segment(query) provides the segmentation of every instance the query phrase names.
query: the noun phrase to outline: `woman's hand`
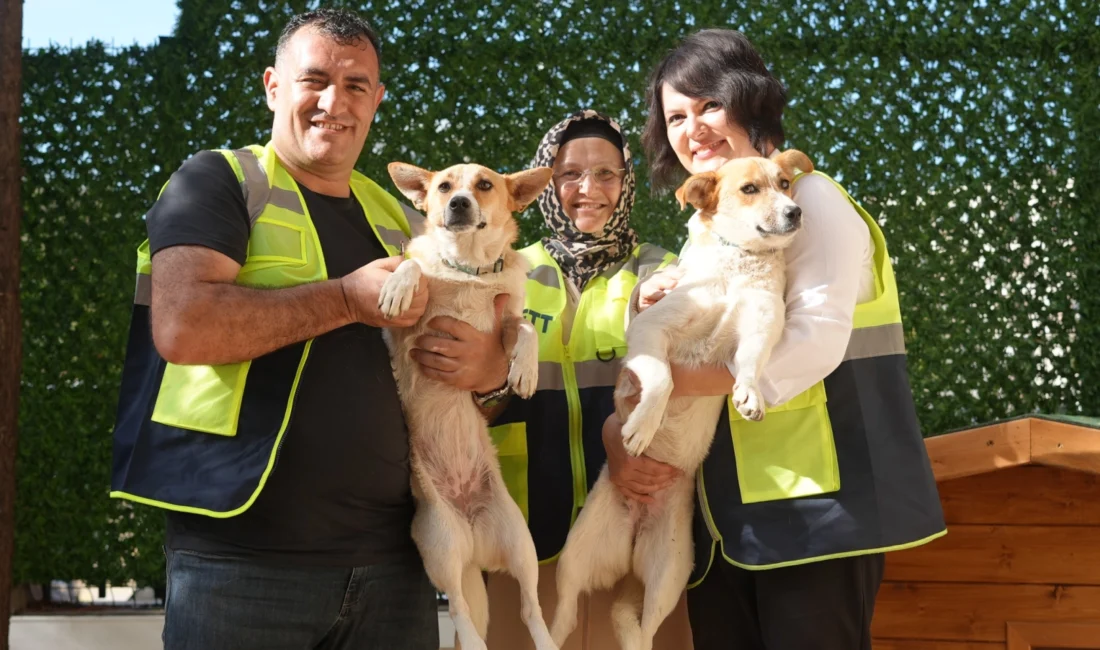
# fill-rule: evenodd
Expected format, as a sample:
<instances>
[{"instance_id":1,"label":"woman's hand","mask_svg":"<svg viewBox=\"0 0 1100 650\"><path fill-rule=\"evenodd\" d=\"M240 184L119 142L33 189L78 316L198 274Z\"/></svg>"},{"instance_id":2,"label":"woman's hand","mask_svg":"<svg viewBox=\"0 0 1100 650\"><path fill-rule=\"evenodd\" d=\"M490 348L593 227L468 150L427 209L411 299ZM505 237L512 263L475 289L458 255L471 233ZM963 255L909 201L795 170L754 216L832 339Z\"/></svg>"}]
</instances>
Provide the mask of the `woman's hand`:
<instances>
[{"instance_id":1,"label":"woman's hand","mask_svg":"<svg viewBox=\"0 0 1100 650\"><path fill-rule=\"evenodd\" d=\"M682 475L681 470L643 455L637 457L629 456L624 447L622 437L622 423L616 414L612 414L605 421L602 432L603 441L607 454L610 480L623 495L638 502L649 504L654 502L653 494L669 486L674 480Z\"/></svg>"},{"instance_id":2,"label":"woman's hand","mask_svg":"<svg viewBox=\"0 0 1100 650\"><path fill-rule=\"evenodd\" d=\"M670 291L675 288L685 272L680 267L669 267L650 276L639 288L638 303L638 312L640 313L660 300Z\"/></svg>"}]
</instances>

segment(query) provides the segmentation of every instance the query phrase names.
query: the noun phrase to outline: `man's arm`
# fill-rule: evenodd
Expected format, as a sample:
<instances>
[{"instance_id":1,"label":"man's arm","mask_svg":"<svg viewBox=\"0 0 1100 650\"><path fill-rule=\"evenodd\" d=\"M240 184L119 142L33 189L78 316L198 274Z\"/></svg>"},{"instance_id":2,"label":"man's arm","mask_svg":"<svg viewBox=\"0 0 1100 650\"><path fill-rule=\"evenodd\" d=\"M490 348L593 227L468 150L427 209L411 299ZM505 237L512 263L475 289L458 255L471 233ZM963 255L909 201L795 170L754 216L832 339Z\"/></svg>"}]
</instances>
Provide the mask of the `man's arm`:
<instances>
[{"instance_id":1,"label":"man's arm","mask_svg":"<svg viewBox=\"0 0 1100 650\"><path fill-rule=\"evenodd\" d=\"M378 310L378 294L383 283L401 261L399 257L378 260L341 279L277 289L255 289L234 284L241 265L221 253L199 246L175 246L158 251L152 258L152 293L151 316L154 343L163 358L175 364L214 365L251 360L285 346L315 337L352 322L359 322L378 327L404 327L415 323L423 312L427 299L426 285L422 282L411 308L396 319L386 320Z\"/></svg>"}]
</instances>

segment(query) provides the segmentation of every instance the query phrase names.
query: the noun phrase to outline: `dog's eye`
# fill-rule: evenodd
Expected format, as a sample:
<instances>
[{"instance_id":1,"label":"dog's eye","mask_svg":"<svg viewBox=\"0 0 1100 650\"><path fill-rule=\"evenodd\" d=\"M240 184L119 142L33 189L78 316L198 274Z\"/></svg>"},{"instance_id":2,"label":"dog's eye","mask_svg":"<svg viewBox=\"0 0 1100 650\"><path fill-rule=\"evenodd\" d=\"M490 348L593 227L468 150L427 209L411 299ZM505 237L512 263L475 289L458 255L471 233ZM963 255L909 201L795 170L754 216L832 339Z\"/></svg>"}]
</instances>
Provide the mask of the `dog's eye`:
<instances>
[{"instance_id":1,"label":"dog's eye","mask_svg":"<svg viewBox=\"0 0 1100 650\"><path fill-rule=\"evenodd\" d=\"M789 189L790 185L789 181L785 179L781 179L780 184L781 189L785 190Z\"/></svg>"},{"instance_id":2,"label":"dog's eye","mask_svg":"<svg viewBox=\"0 0 1100 650\"><path fill-rule=\"evenodd\" d=\"M752 194L757 193L758 189L755 184L744 184L740 189L742 193L747 194Z\"/></svg>"},{"instance_id":3,"label":"dog's eye","mask_svg":"<svg viewBox=\"0 0 1100 650\"><path fill-rule=\"evenodd\" d=\"M449 182L442 182L438 185L437 189L439 192L444 194L449 192L453 188Z\"/></svg>"},{"instance_id":4,"label":"dog's eye","mask_svg":"<svg viewBox=\"0 0 1100 650\"><path fill-rule=\"evenodd\" d=\"M493 185L489 181L485 180L482 180L477 183L476 188L481 191L488 191L492 189Z\"/></svg>"}]
</instances>

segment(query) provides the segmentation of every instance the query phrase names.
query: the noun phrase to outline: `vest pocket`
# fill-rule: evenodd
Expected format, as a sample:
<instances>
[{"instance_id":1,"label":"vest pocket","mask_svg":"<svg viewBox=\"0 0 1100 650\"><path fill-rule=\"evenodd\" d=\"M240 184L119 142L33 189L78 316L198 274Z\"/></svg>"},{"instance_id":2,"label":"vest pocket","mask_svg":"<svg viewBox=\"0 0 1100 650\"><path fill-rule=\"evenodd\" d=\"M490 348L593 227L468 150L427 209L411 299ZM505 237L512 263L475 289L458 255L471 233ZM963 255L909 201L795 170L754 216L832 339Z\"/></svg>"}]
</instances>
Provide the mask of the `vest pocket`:
<instances>
[{"instance_id":1,"label":"vest pocket","mask_svg":"<svg viewBox=\"0 0 1100 650\"><path fill-rule=\"evenodd\" d=\"M247 375L251 362L213 366L184 366L168 363L163 376L151 419L161 424L205 433L227 436L236 436L240 411Z\"/></svg>"},{"instance_id":2,"label":"vest pocket","mask_svg":"<svg viewBox=\"0 0 1100 650\"><path fill-rule=\"evenodd\" d=\"M742 503L754 503L818 495L840 490L840 479L835 442L826 405L827 400L823 381L778 408L768 410L762 422L745 421L728 400L730 424Z\"/></svg>"},{"instance_id":3,"label":"vest pocket","mask_svg":"<svg viewBox=\"0 0 1100 650\"><path fill-rule=\"evenodd\" d=\"M526 522L529 518L528 511L528 463L526 425L525 421L492 426L489 430L492 441L496 449L502 475L509 493L520 509Z\"/></svg>"},{"instance_id":4,"label":"vest pocket","mask_svg":"<svg viewBox=\"0 0 1100 650\"><path fill-rule=\"evenodd\" d=\"M246 261L239 273L239 279L248 277L255 273L277 267L301 267L307 263L307 231L303 226L262 216L252 225Z\"/></svg>"}]
</instances>

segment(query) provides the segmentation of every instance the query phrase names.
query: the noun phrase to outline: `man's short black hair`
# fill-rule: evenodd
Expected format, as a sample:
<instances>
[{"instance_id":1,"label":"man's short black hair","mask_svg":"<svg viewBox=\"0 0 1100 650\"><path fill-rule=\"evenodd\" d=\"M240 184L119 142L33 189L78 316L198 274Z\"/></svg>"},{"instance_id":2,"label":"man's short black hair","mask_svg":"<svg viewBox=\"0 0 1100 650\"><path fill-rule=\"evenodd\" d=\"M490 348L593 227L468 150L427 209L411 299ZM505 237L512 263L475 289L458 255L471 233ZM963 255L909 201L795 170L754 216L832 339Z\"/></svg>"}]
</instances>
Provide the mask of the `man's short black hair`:
<instances>
[{"instance_id":1,"label":"man's short black hair","mask_svg":"<svg viewBox=\"0 0 1100 650\"><path fill-rule=\"evenodd\" d=\"M285 26L280 36L276 50L276 63L282 55L290 39L302 28L308 26L341 45L353 45L363 39L367 40L374 49L381 65L381 50L379 36L370 24L357 13L342 9L323 8L299 14L292 17Z\"/></svg>"}]
</instances>

